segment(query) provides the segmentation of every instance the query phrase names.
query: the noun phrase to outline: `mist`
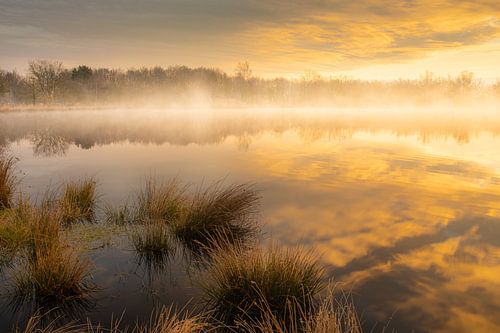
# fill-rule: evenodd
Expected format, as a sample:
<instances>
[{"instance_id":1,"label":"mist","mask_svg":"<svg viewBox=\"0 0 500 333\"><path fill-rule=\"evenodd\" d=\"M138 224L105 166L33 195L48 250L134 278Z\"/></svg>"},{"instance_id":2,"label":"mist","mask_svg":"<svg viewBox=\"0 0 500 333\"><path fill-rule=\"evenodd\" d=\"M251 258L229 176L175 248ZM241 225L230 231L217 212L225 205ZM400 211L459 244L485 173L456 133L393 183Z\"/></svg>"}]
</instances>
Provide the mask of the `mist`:
<instances>
[{"instance_id":1,"label":"mist","mask_svg":"<svg viewBox=\"0 0 500 333\"><path fill-rule=\"evenodd\" d=\"M35 108L35 109L84 107L93 108L127 107L135 108L216 107L376 107L427 106L473 107L494 106L500 98L500 81L489 83L475 78L472 72L464 71L457 76L439 77L429 72L423 73L419 79L414 80L402 79L390 81L368 81L339 76L324 77L315 72L307 71L298 79L276 78L261 78L253 75L252 70L247 62L238 63L233 73L227 73L219 69L206 67L190 68L185 66L157 67L124 70L103 68L91 68L84 65L67 69L61 62L39 60L30 62L24 75L11 71L0 70L0 110Z\"/></svg>"}]
</instances>

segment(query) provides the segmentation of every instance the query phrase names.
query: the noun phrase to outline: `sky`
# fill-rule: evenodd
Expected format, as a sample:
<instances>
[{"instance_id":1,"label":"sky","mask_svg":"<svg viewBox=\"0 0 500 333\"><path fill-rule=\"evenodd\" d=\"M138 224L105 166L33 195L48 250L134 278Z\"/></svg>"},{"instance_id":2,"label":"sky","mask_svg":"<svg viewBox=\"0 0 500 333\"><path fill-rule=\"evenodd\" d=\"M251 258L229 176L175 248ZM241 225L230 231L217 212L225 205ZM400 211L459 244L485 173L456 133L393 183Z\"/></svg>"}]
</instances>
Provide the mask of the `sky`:
<instances>
[{"instance_id":1,"label":"sky","mask_svg":"<svg viewBox=\"0 0 500 333\"><path fill-rule=\"evenodd\" d=\"M442 76L455 75L464 70L472 71L478 77L490 80L500 77L500 0L402 0L398 1L350 0L141 0L0 0L0 68L24 71L29 61L35 59L61 60L67 67L85 64L95 67L130 68L178 65L216 67L231 73L238 62L248 61L255 75L267 77L298 77L306 71L314 71L325 76L343 75L364 79L376 79L415 78L428 70Z\"/></svg>"}]
</instances>

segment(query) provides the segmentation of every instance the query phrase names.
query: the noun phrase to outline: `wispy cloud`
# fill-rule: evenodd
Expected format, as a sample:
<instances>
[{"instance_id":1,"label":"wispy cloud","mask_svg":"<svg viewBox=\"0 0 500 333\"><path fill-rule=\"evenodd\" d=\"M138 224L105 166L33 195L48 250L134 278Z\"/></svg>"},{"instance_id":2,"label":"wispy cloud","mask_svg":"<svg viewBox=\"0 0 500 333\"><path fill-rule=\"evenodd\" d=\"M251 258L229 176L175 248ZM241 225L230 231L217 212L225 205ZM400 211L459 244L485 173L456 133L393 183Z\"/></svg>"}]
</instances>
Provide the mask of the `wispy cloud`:
<instances>
[{"instance_id":1,"label":"wispy cloud","mask_svg":"<svg viewBox=\"0 0 500 333\"><path fill-rule=\"evenodd\" d=\"M5 49L0 52L0 61L4 63L15 58L16 51L22 61L26 57L61 57L70 62L87 62L102 65L129 66L182 63L190 65L211 65L226 68L243 59L249 59L258 69L279 72L292 72L309 68L320 70L342 70L389 62L401 62L425 57L431 52L453 49L486 43L500 37L500 5L494 0L408 0L404 1L372 0L293 0L289 1L267 0L170 0L166 1L152 0L139 1L125 0L87 1L65 0L34 1L30 0L0 0L0 43L8 48L8 59Z\"/></svg>"}]
</instances>

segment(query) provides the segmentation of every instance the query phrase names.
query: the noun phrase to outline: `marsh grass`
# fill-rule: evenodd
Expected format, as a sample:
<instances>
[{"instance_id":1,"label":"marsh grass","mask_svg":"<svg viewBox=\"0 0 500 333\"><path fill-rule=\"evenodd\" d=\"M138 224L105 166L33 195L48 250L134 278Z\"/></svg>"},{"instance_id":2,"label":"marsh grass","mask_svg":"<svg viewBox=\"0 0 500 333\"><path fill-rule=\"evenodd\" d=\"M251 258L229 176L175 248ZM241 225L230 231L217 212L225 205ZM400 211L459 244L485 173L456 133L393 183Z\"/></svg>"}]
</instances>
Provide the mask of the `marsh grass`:
<instances>
[{"instance_id":1,"label":"marsh grass","mask_svg":"<svg viewBox=\"0 0 500 333\"><path fill-rule=\"evenodd\" d=\"M139 333L200 333L209 331L210 326L207 323L202 315L190 316L186 312L183 316L175 312L172 307L162 307L160 311L155 312L151 315L150 322L145 325L137 325L134 332Z\"/></svg>"},{"instance_id":2,"label":"marsh grass","mask_svg":"<svg viewBox=\"0 0 500 333\"><path fill-rule=\"evenodd\" d=\"M149 220L143 222L142 225L138 226L131 231L129 235L135 250L138 256L139 264L144 264L149 271L160 270L167 264L175 253L175 246L170 235L168 226L162 220Z\"/></svg>"},{"instance_id":3,"label":"marsh grass","mask_svg":"<svg viewBox=\"0 0 500 333\"><path fill-rule=\"evenodd\" d=\"M62 213L57 210L53 210L43 203L40 207L28 206L24 207L18 218L23 219L25 224L29 226L29 233L27 245L23 250L23 265L14 275L15 297L19 299L54 300L67 300L84 298L91 289L87 281L89 264L78 256L65 242L61 236Z\"/></svg>"},{"instance_id":4,"label":"marsh grass","mask_svg":"<svg viewBox=\"0 0 500 333\"><path fill-rule=\"evenodd\" d=\"M257 213L257 207L260 199L252 185L248 184L234 185L224 188L221 181L207 188L196 193L182 216L172 227L174 235L190 250L202 250L218 244L217 239L222 238L221 244L241 244L254 238L258 234Z\"/></svg>"},{"instance_id":5,"label":"marsh grass","mask_svg":"<svg viewBox=\"0 0 500 333\"><path fill-rule=\"evenodd\" d=\"M264 318L267 308L277 317L283 320L289 316L290 303L295 302L306 312L312 311L314 298L323 288L323 271L318 262L313 257L313 253L303 250L282 248L272 245L266 250L260 249L249 251L243 251L238 248L226 248L211 255L211 263L208 269L208 282L203 284L206 306L213 312L214 318L224 323L231 324L241 321L260 319Z\"/></svg>"},{"instance_id":6,"label":"marsh grass","mask_svg":"<svg viewBox=\"0 0 500 333\"><path fill-rule=\"evenodd\" d=\"M114 225L122 226L131 225L136 221L136 217L133 210L126 204L124 204L117 207L114 207L110 205L105 205L105 213L106 223Z\"/></svg>"},{"instance_id":7,"label":"marsh grass","mask_svg":"<svg viewBox=\"0 0 500 333\"><path fill-rule=\"evenodd\" d=\"M0 210L11 208L16 185L17 181L16 177L14 173L14 169L16 160L11 157L4 157L0 156Z\"/></svg>"},{"instance_id":8,"label":"marsh grass","mask_svg":"<svg viewBox=\"0 0 500 333\"><path fill-rule=\"evenodd\" d=\"M175 179L168 182L160 182L149 176L144 187L137 195L137 205L135 214L135 218L138 222L142 222L150 220L162 221L167 224L171 224L180 217L185 205L185 195L186 188L180 185L180 183Z\"/></svg>"},{"instance_id":9,"label":"marsh grass","mask_svg":"<svg viewBox=\"0 0 500 333\"><path fill-rule=\"evenodd\" d=\"M262 313L261 318L251 318L250 320L240 322L238 326L239 331L249 333L362 333L361 324L349 296L343 293L340 298L335 297L334 290L335 288L329 285L328 290L324 298L318 302L310 302L315 306L312 310L308 308L304 308L300 303L293 299L287 302L287 312L288 316L285 318L280 317L276 314L268 303L260 301Z\"/></svg>"},{"instance_id":10,"label":"marsh grass","mask_svg":"<svg viewBox=\"0 0 500 333\"><path fill-rule=\"evenodd\" d=\"M95 222L95 216L96 188L97 183L94 179L90 178L75 182L70 182L65 185L64 192L59 202L59 206L62 212L62 220L65 225L70 225L76 222Z\"/></svg>"},{"instance_id":11,"label":"marsh grass","mask_svg":"<svg viewBox=\"0 0 500 333\"><path fill-rule=\"evenodd\" d=\"M177 312L171 307L163 307L158 310L153 311L147 323L138 323L131 327L121 327L121 318L115 319L112 318L109 327L105 327L100 324L94 325L89 320L84 324L66 323L68 324L59 324L60 317L53 318L52 311L42 314L38 312L31 316L22 329L18 324L14 332L19 333L197 333L214 331L210 325L206 322L204 315L190 315L186 312Z\"/></svg>"},{"instance_id":12,"label":"marsh grass","mask_svg":"<svg viewBox=\"0 0 500 333\"><path fill-rule=\"evenodd\" d=\"M214 323L210 318L210 312L202 312L196 315L192 315L186 311L176 311L172 306L168 307L164 306L160 309L152 312L149 321L145 323L138 323L131 327L122 327L120 318L111 320L110 326L106 328L100 324L94 325L87 319L87 324L60 323L60 316L54 317L51 311L43 315L36 313L29 319L23 329L18 327L14 332L21 333L57 333L61 332L101 333L190 333L213 332L273 333L362 333L360 321L350 299L344 295L340 299L334 295L333 288L329 288L324 299L315 303L315 310L304 309L301 304L293 300L289 300L286 305L288 309L288 317L284 319L276 315L270 305L264 301L259 302L262 317L250 317L245 321L239 321L234 325L230 326L222 323Z\"/></svg>"},{"instance_id":13,"label":"marsh grass","mask_svg":"<svg viewBox=\"0 0 500 333\"><path fill-rule=\"evenodd\" d=\"M14 253L24 246L28 242L29 234L29 229L27 225L23 224L21 220L16 217L16 210L11 208L0 211L0 250L2 250L4 254L7 253Z\"/></svg>"}]
</instances>

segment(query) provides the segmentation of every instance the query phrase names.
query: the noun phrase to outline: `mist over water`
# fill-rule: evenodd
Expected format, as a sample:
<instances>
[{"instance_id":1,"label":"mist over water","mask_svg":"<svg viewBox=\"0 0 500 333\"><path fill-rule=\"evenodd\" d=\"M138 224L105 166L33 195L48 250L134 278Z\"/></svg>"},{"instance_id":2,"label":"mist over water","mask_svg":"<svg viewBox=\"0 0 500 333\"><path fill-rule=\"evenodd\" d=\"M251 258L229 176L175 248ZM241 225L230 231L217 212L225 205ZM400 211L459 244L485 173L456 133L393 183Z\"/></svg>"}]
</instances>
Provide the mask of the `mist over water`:
<instances>
[{"instance_id":1,"label":"mist over water","mask_svg":"<svg viewBox=\"0 0 500 333\"><path fill-rule=\"evenodd\" d=\"M219 180L256 183L262 198L261 216L265 241L274 240L287 245L301 244L318 250L331 278L353 292L353 297L365 329L378 331L385 326L398 331L491 332L499 330L500 294L500 173L500 116L494 104L485 103L482 107L446 106L299 108L211 108L80 110L40 112L0 112L0 144L7 153L19 158L17 166L22 176L21 190L34 196L69 179L94 176L99 184L100 201L114 204L125 202L150 174L167 179L176 177L189 184ZM127 239L121 239L111 247L88 252L96 266L95 281L103 288L84 313L94 321L108 322L110 313L121 314L125 310L123 321L133 323L137 318L148 319L154 305L196 303L200 296L195 277L179 257L173 259L167 273L147 283L146 273L138 267ZM0 301L0 331L9 328L17 317L5 298Z\"/></svg>"}]
</instances>

